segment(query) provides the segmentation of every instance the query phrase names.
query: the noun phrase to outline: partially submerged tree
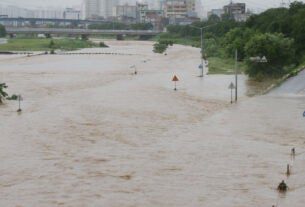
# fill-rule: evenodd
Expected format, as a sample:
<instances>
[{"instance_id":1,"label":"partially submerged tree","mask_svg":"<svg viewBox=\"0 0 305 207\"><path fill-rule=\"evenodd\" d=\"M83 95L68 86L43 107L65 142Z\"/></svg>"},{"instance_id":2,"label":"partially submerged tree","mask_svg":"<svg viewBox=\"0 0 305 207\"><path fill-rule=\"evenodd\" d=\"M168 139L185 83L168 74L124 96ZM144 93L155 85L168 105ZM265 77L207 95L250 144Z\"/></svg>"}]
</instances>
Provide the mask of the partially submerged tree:
<instances>
[{"instance_id":1,"label":"partially submerged tree","mask_svg":"<svg viewBox=\"0 0 305 207\"><path fill-rule=\"evenodd\" d=\"M6 30L4 26L0 24L0 37L5 37L6 35Z\"/></svg>"},{"instance_id":2,"label":"partially submerged tree","mask_svg":"<svg viewBox=\"0 0 305 207\"><path fill-rule=\"evenodd\" d=\"M4 91L7 87L7 85L5 83L0 83L0 104L4 102L2 101L9 95Z\"/></svg>"}]
</instances>

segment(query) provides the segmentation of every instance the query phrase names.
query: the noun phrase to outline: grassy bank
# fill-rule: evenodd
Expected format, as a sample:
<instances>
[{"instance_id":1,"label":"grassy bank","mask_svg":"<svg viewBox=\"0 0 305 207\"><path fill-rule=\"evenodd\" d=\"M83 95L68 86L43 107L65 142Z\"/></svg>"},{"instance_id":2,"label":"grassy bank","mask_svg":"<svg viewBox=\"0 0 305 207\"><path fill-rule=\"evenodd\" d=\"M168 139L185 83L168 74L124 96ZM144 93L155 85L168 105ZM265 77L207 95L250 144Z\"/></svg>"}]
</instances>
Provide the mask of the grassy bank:
<instances>
[{"instance_id":1,"label":"grassy bank","mask_svg":"<svg viewBox=\"0 0 305 207\"><path fill-rule=\"evenodd\" d=\"M97 47L97 45L89 41L80 40L76 39L71 39L67 38L63 39L59 39L27 38L18 38L14 39L9 39L7 44L0 45L0 50L1 52L8 51L49 51L52 49L70 50L74 50L84 48ZM53 41L54 45L50 48L50 42Z\"/></svg>"},{"instance_id":2,"label":"grassy bank","mask_svg":"<svg viewBox=\"0 0 305 207\"><path fill-rule=\"evenodd\" d=\"M209 74L231 74L235 73L235 64L234 59L226 57L225 58L224 52L219 49L218 53L217 51L218 56L210 56L208 57L209 65ZM192 37L186 38L181 38L181 37L165 33L154 38L153 40L156 41L161 41L159 40L166 41L173 41L175 45L176 44L195 47L199 48L200 46L200 39L198 38L190 38ZM238 64L239 72L242 73L246 70L247 65L243 62L239 62Z\"/></svg>"},{"instance_id":3,"label":"grassy bank","mask_svg":"<svg viewBox=\"0 0 305 207\"><path fill-rule=\"evenodd\" d=\"M209 59L208 57L209 63L209 74L234 74L235 72L235 62L233 59L227 58L214 57L210 57ZM241 62L239 62L238 65L238 69L239 73L243 73L246 69L246 67L245 63Z\"/></svg>"}]
</instances>

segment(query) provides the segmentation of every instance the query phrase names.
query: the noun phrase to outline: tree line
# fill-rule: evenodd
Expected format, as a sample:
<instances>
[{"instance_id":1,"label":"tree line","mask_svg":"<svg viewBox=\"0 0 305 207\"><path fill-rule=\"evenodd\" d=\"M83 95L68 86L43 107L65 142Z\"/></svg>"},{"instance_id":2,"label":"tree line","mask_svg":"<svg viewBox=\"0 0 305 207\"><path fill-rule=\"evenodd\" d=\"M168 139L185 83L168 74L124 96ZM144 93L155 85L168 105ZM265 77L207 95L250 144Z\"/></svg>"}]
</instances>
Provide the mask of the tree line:
<instances>
[{"instance_id":1,"label":"tree line","mask_svg":"<svg viewBox=\"0 0 305 207\"><path fill-rule=\"evenodd\" d=\"M150 23L142 23L128 24L117 22L108 22L106 23L92 24L87 27L90 29L108 30L144 30L151 30L153 29L153 25Z\"/></svg>"},{"instance_id":2,"label":"tree line","mask_svg":"<svg viewBox=\"0 0 305 207\"><path fill-rule=\"evenodd\" d=\"M167 27L168 34L161 35L160 39L174 39L182 38L191 40L196 43L194 46L200 47L200 28L204 27L204 55L207 57L211 56L220 57L233 57L237 48L239 55L239 60L247 63L248 68L246 72L252 77L270 76L273 77L282 75L288 72L293 67L301 63L305 54L305 4L301 2L292 2L289 8L278 8L270 9L260 14L251 16L246 22L237 22L233 19L227 16L220 18L215 15L210 16L207 21L196 22L191 25L179 26L181 25L171 25ZM266 62L253 61L253 57L264 57L268 58Z\"/></svg>"}]
</instances>

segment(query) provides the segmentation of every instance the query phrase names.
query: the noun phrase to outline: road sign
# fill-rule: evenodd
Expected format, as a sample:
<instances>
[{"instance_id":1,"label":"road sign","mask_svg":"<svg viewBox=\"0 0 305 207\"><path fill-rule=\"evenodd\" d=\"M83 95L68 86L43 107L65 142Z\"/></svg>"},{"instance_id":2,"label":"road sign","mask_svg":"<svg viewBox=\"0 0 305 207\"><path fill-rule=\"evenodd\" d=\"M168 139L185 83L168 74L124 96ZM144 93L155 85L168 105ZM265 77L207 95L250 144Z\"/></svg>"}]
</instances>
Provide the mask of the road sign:
<instances>
[{"instance_id":1,"label":"road sign","mask_svg":"<svg viewBox=\"0 0 305 207\"><path fill-rule=\"evenodd\" d=\"M235 88L235 86L233 82L231 82L230 86L229 84L229 88L231 91L231 105L233 102L233 91Z\"/></svg>"},{"instance_id":2,"label":"road sign","mask_svg":"<svg viewBox=\"0 0 305 207\"><path fill-rule=\"evenodd\" d=\"M235 86L233 82L231 82L230 86L229 84L229 89L233 90L234 88L235 90Z\"/></svg>"},{"instance_id":3,"label":"road sign","mask_svg":"<svg viewBox=\"0 0 305 207\"><path fill-rule=\"evenodd\" d=\"M179 79L175 74L172 80L175 84L175 87L174 89L176 92L177 88L177 83L179 80Z\"/></svg>"},{"instance_id":4,"label":"road sign","mask_svg":"<svg viewBox=\"0 0 305 207\"><path fill-rule=\"evenodd\" d=\"M178 82L179 80L177 76L175 74L172 80L174 82Z\"/></svg>"}]
</instances>

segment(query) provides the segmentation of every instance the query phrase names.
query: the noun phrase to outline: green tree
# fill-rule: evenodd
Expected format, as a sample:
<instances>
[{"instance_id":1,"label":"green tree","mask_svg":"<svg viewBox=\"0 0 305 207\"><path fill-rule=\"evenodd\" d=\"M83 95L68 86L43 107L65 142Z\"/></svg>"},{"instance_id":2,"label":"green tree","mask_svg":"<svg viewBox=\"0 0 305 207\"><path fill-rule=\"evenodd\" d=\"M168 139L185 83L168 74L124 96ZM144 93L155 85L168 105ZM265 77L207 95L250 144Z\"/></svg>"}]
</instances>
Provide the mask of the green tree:
<instances>
[{"instance_id":1,"label":"green tree","mask_svg":"<svg viewBox=\"0 0 305 207\"><path fill-rule=\"evenodd\" d=\"M216 57L220 55L220 50L219 45L216 39L214 38L209 38L204 40L204 50L208 58L209 57Z\"/></svg>"},{"instance_id":2,"label":"green tree","mask_svg":"<svg viewBox=\"0 0 305 207\"><path fill-rule=\"evenodd\" d=\"M304 46L305 38L305 8L298 10L298 12L291 18L292 20L290 24L292 25L291 37L295 39L295 46L297 50L298 53L303 53L305 50L305 44Z\"/></svg>"},{"instance_id":3,"label":"green tree","mask_svg":"<svg viewBox=\"0 0 305 207\"><path fill-rule=\"evenodd\" d=\"M6 35L6 30L4 26L0 24L0 37L5 37Z\"/></svg>"},{"instance_id":4,"label":"green tree","mask_svg":"<svg viewBox=\"0 0 305 207\"><path fill-rule=\"evenodd\" d=\"M214 14L213 14L209 16L208 21L208 22L213 23L217 23L221 21L221 18L218 16Z\"/></svg>"},{"instance_id":5,"label":"green tree","mask_svg":"<svg viewBox=\"0 0 305 207\"><path fill-rule=\"evenodd\" d=\"M265 34L257 34L249 40L245 47L245 53L247 57L247 61L248 68L246 72L248 73L250 77L265 76L277 76L281 75L285 72L284 67L292 63L294 60L295 51L293 45L294 41L290 38L286 38L281 34L273 34L267 33ZM251 57L257 57L257 56L261 57L265 56L269 62L266 63L262 63L250 60Z\"/></svg>"},{"instance_id":6,"label":"green tree","mask_svg":"<svg viewBox=\"0 0 305 207\"><path fill-rule=\"evenodd\" d=\"M136 24L131 24L130 27L131 29L136 30L151 30L153 29L153 25L150 23L138 23Z\"/></svg>"},{"instance_id":7,"label":"green tree","mask_svg":"<svg viewBox=\"0 0 305 207\"><path fill-rule=\"evenodd\" d=\"M0 83L0 104L4 102L2 101L9 95L4 91L7 87L7 85L5 83Z\"/></svg>"},{"instance_id":8,"label":"green tree","mask_svg":"<svg viewBox=\"0 0 305 207\"><path fill-rule=\"evenodd\" d=\"M241 60L245 58L245 46L247 43L255 33L255 31L251 29L238 27L231 30L224 36L223 41L222 43L225 49L226 55L229 57L234 57L235 51L237 48L239 55L239 57Z\"/></svg>"},{"instance_id":9,"label":"green tree","mask_svg":"<svg viewBox=\"0 0 305 207\"><path fill-rule=\"evenodd\" d=\"M249 18L246 23L247 26L255 30L257 30L264 33L266 32L271 33L283 33L287 35L288 35L291 28L289 24L289 9L285 8L273 8L275 9L270 9L258 15L254 15Z\"/></svg>"},{"instance_id":10,"label":"green tree","mask_svg":"<svg viewBox=\"0 0 305 207\"><path fill-rule=\"evenodd\" d=\"M52 39L49 44L49 48L52 49L56 48L55 47L55 43Z\"/></svg>"}]
</instances>

